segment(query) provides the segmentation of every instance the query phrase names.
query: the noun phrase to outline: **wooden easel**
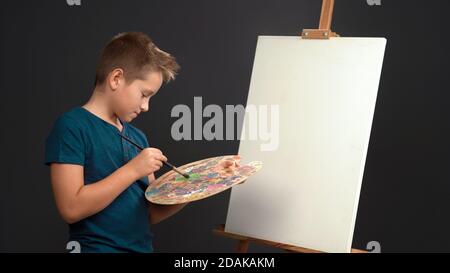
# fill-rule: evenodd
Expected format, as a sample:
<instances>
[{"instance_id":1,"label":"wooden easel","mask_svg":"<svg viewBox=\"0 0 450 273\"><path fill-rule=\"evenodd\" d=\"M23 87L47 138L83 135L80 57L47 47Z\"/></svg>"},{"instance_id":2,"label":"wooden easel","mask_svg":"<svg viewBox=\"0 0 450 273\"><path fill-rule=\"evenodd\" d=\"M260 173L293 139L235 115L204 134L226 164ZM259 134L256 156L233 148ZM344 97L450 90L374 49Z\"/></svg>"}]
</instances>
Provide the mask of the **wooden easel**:
<instances>
[{"instance_id":1,"label":"wooden easel","mask_svg":"<svg viewBox=\"0 0 450 273\"><path fill-rule=\"evenodd\" d=\"M318 29L304 29L301 34L302 39L328 39L331 37L338 37L340 36L331 30L331 25L334 7L334 0L323 0L322 5L320 20Z\"/></svg>"},{"instance_id":2,"label":"wooden easel","mask_svg":"<svg viewBox=\"0 0 450 273\"><path fill-rule=\"evenodd\" d=\"M213 230L213 234L238 240L238 244L236 248L236 252L241 253L246 253L250 242L270 246L276 248L283 249L289 252L310 253L321 253L321 251L301 247L265 240L244 236L227 232L225 232L225 225L223 224ZM323 0L322 5L320 21L318 29L304 29L301 34L302 39L328 39L331 37L338 37L340 36L331 30L331 24L334 6L334 0ZM369 251L357 249L352 249L350 253L366 253Z\"/></svg>"},{"instance_id":3,"label":"wooden easel","mask_svg":"<svg viewBox=\"0 0 450 273\"><path fill-rule=\"evenodd\" d=\"M285 250L289 252L306 253L324 253L321 251L295 246L276 242L254 238L231 233L224 231L225 225L221 224L219 227L213 230L213 234L216 235L238 240L238 243L236 248L236 252L241 253L247 253L250 242L268 246ZM351 253L366 253L369 252L365 250L355 249L351 248Z\"/></svg>"}]
</instances>

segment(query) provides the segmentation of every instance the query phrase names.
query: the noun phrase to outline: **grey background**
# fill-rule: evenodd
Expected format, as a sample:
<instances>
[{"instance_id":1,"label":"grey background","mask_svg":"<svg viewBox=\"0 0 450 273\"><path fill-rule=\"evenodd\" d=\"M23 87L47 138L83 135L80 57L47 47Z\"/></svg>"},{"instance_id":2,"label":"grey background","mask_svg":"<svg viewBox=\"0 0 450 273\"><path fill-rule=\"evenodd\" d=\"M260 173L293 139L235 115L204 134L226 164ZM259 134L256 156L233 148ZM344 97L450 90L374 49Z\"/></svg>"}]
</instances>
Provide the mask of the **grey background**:
<instances>
[{"instance_id":1,"label":"grey background","mask_svg":"<svg viewBox=\"0 0 450 273\"><path fill-rule=\"evenodd\" d=\"M57 116L75 106L83 104L89 97L93 86L95 66L100 50L111 37L120 32L136 30L146 32L159 47L175 55L182 68L176 81L164 87L151 102L150 111L133 122L146 133L152 145L161 149L177 165L207 157L237 152L239 143L235 141L172 141L169 128L176 119L169 116L171 108L180 103L193 106L193 96L202 96L204 105L245 104L249 85L257 35L296 35L304 28L316 28L318 23L321 1L301 0L191 0L120 1L116 0L81 0L81 6L68 6L65 0L31 1L10 1L1 2L1 75L0 111L2 126L1 142L2 148L0 194L0 252L64 252L68 229L57 213L50 186L48 168L43 165L44 140ZM444 0L420 1L383 1L381 6L368 6L365 0L336 1L333 29L343 36L387 37L388 41L363 184L354 239L354 247L364 248L369 241L379 241L383 252L450 252L450 221L448 215L450 206L449 139L450 131L448 99L449 44L444 25L450 3ZM157 252L226 252L234 250L235 241L212 235L211 230L226 219L229 191L191 204L175 216L153 227L155 238L154 247ZM250 252L273 252L273 248L251 246Z\"/></svg>"}]
</instances>

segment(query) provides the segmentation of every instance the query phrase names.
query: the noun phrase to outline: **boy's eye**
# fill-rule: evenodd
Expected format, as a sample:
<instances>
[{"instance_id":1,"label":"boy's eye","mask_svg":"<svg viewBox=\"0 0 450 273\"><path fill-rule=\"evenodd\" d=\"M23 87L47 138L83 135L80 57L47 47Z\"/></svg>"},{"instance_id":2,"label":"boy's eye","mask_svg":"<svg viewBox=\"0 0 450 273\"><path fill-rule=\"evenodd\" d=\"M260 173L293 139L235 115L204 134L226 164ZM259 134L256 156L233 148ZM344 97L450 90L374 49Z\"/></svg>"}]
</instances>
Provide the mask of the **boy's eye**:
<instances>
[{"instance_id":1,"label":"boy's eye","mask_svg":"<svg viewBox=\"0 0 450 273\"><path fill-rule=\"evenodd\" d=\"M142 92L142 97L146 97L145 98L149 96L144 95L146 94Z\"/></svg>"}]
</instances>

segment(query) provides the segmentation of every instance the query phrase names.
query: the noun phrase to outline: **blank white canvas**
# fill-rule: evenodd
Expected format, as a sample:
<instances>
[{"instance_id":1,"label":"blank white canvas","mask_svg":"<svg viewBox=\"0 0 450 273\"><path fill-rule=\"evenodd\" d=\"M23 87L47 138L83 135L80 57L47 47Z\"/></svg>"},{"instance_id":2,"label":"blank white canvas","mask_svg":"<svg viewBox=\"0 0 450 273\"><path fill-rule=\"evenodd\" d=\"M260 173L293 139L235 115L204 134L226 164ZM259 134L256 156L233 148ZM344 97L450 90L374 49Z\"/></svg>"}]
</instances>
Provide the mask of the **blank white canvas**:
<instances>
[{"instance_id":1,"label":"blank white canvas","mask_svg":"<svg viewBox=\"0 0 450 273\"><path fill-rule=\"evenodd\" d=\"M328 252L350 252L351 248L360 192L386 42L386 38L332 38L328 40L304 40L299 37L259 36L257 45L247 105L279 105L279 147L273 151L262 151L260 145L268 141L258 140L241 140L239 151L244 163L253 160L261 160L264 164L262 170L241 185L233 187L230 200L225 231L238 234ZM242 130L243 139L246 131Z\"/></svg>"}]
</instances>

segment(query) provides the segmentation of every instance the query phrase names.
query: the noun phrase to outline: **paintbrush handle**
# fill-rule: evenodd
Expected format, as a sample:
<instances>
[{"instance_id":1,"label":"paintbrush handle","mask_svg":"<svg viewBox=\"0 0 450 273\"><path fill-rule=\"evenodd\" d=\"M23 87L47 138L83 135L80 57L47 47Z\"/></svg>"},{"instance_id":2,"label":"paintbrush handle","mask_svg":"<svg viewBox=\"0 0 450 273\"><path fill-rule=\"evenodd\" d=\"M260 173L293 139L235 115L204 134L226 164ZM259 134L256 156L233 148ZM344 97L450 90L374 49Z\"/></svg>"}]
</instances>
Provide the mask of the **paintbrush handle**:
<instances>
[{"instance_id":1,"label":"paintbrush handle","mask_svg":"<svg viewBox=\"0 0 450 273\"><path fill-rule=\"evenodd\" d=\"M169 167L173 170L181 175L186 178L186 177L190 177L189 176L178 169L170 163L166 161L162 161L164 165L168 166ZM138 148L138 149L142 151L144 148L140 146L140 145L136 143L132 140L124 135L120 133L119 134L120 136L131 144Z\"/></svg>"},{"instance_id":2,"label":"paintbrush handle","mask_svg":"<svg viewBox=\"0 0 450 273\"><path fill-rule=\"evenodd\" d=\"M124 135L120 133L119 134L120 136L131 144L138 148L138 149L142 151L144 148L139 145L140 144L135 143L135 142Z\"/></svg>"},{"instance_id":3,"label":"paintbrush handle","mask_svg":"<svg viewBox=\"0 0 450 273\"><path fill-rule=\"evenodd\" d=\"M162 161L164 162L162 163L168 166L172 168L171 169L178 173L179 174L186 178L186 176L189 177L188 174L186 174L181 171L177 168L171 164L167 162Z\"/></svg>"}]
</instances>

